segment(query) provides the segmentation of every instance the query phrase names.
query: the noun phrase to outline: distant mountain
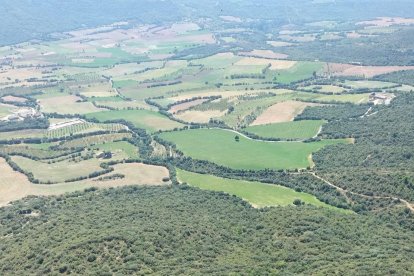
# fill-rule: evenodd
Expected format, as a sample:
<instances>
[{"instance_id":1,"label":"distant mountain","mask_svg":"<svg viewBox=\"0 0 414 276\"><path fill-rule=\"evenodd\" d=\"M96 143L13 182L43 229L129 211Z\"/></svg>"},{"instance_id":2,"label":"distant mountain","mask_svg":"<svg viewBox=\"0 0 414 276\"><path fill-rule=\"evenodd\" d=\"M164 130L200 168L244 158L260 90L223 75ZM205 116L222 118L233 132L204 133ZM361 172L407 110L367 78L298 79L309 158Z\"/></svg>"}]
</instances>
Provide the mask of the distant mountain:
<instances>
[{"instance_id":1,"label":"distant mountain","mask_svg":"<svg viewBox=\"0 0 414 276\"><path fill-rule=\"evenodd\" d=\"M129 19L144 23L151 23L180 20L184 18L215 17L222 15L231 15L248 18L256 18L277 20L283 23L298 23L306 21L327 20L339 19L344 20L367 18L381 16L393 16L414 17L414 1L408 0L279 0L206 0L202 1L178 0L165 0L161 1L151 0L46 0L39 1L34 0L2 0L0 12L0 45L6 45L34 39L45 38L50 33L63 31L83 27L90 27Z\"/></svg>"}]
</instances>

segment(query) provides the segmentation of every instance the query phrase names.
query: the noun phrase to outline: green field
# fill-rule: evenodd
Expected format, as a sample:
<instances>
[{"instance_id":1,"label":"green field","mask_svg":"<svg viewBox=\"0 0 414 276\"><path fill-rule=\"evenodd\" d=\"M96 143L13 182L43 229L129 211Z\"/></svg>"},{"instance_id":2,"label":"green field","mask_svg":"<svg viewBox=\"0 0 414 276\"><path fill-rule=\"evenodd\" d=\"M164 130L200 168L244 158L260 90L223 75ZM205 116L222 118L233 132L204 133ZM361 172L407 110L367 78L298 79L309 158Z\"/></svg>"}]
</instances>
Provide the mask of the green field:
<instances>
[{"instance_id":1,"label":"green field","mask_svg":"<svg viewBox=\"0 0 414 276\"><path fill-rule=\"evenodd\" d=\"M285 206L292 205L294 200L298 199L307 204L311 204L315 206L327 207L337 210L339 209L326 204L318 200L315 196L305 193L297 192L292 189L278 185L247 181L241 180L229 179L203 174L199 174L177 169L177 176L180 182L206 190L216 191L220 191L237 196L247 201L255 207L280 206Z\"/></svg>"},{"instance_id":2,"label":"green field","mask_svg":"<svg viewBox=\"0 0 414 276\"><path fill-rule=\"evenodd\" d=\"M17 156L13 156L12 161L16 163L22 169L33 174L35 178L41 181L46 182L48 181L56 183L75 178L84 176L88 176L89 174L94 172L103 171L103 169L98 165L102 162L96 159L92 159L80 162L74 162L67 160L60 162L49 164L33 160L28 158Z\"/></svg>"},{"instance_id":3,"label":"green field","mask_svg":"<svg viewBox=\"0 0 414 276\"><path fill-rule=\"evenodd\" d=\"M323 67L323 63L319 62L302 62L302 61L295 64L291 69L272 71L270 70L269 74L276 77L277 82L286 84L301 80L310 78L312 77L314 72L316 72L320 71Z\"/></svg>"},{"instance_id":4,"label":"green field","mask_svg":"<svg viewBox=\"0 0 414 276\"><path fill-rule=\"evenodd\" d=\"M145 110L119 110L115 111L106 111L87 114L85 118L92 119L96 119L102 122L114 120L120 120L122 119L130 122L136 126L136 127L145 129L151 132L154 132L160 130L168 130L182 127L183 125L177 122L171 120L167 117L159 113L153 111Z\"/></svg>"},{"instance_id":5,"label":"green field","mask_svg":"<svg viewBox=\"0 0 414 276\"><path fill-rule=\"evenodd\" d=\"M306 139L314 137L318 132L321 127L325 122L321 120L304 120L300 121L287 122L271 124L252 126L245 128L244 130L250 133L255 134L261 137L266 138L294 139Z\"/></svg>"},{"instance_id":6,"label":"green field","mask_svg":"<svg viewBox=\"0 0 414 276\"><path fill-rule=\"evenodd\" d=\"M319 150L325 146L340 143L345 143L347 140L324 140L317 142L310 143L294 142L268 142L256 141L241 137L239 142L234 141L236 134L229 131L217 129L198 129L194 130L189 130L164 133L160 134L161 138L176 144L178 149L186 155L196 159L205 160L221 165L236 169L252 169L257 170L269 168L272 169L288 169L305 168L311 165L309 161L310 154Z\"/></svg>"}]
</instances>

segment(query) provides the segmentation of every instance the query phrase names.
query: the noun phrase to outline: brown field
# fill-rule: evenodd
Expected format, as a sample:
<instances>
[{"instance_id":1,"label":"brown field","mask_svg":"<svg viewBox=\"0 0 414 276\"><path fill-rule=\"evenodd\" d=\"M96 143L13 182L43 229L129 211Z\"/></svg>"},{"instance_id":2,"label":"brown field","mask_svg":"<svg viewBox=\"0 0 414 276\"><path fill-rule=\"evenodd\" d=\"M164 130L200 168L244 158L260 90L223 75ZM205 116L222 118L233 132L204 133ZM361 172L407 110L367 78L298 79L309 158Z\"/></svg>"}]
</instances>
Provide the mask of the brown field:
<instances>
[{"instance_id":1,"label":"brown field","mask_svg":"<svg viewBox=\"0 0 414 276\"><path fill-rule=\"evenodd\" d=\"M288 69L292 67L296 64L296 61L282 60L273 60L265 59L250 57L246 57L235 63L235 65L243 66L254 65L271 65L270 69L273 70L283 70Z\"/></svg>"},{"instance_id":2,"label":"brown field","mask_svg":"<svg viewBox=\"0 0 414 276\"><path fill-rule=\"evenodd\" d=\"M202 123L208 123L211 118L217 118L222 116L227 112L225 111L214 110L204 111L189 110L176 115L175 117L182 120L187 122Z\"/></svg>"},{"instance_id":3,"label":"brown field","mask_svg":"<svg viewBox=\"0 0 414 276\"><path fill-rule=\"evenodd\" d=\"M333 75L340 76L363 76L369 78L379 75L400 71L407 70L413 70L414 66L362 66L347 64L330 63L330 64L325 66L325 72L329 72Z\"/></svg>"},{"instance_id":4,"label":"brown field","mask_svg":"<svg viewBox=\"0 0 414 276\"><path fill-rule=\"evenodd\" d=\"M254 50L250 52L240 52L239 55L246 56L256 57L260 58L273 59L284 59L288 58L288 55L280 53L277 53L270 50Z\"/></svg>"},{"instance_id":5,"label":"brown field","mask_svg":"<svg viewBox=\"0 0 414 276\"><path fill-rule=\"evenodd\" d=\"M42 74L42 69L30 68L13 68L7 66L0 68L0 85L9 86L32 86L43 82L39 81L40 82L29 82L26 80L33 78L37 79L41 79L47 75ZM15 82L18 80L18 83Z\"/></svg>"},{"instance_id":6,"label":"brown field","mask_svg":"<svg viewBox=\"0 0 414 276\"><path fill-rule=\"evenodd\" d=\"M25 98L13 96L6 96L2 97L2 99L4 102L17 102L22 103L27 102L27 99Z\"/></svg>"},{"instance_id":7,"label":"brown field","mask_svg":"<svg viewBox=\"0 0 414 276\"><path fill-rule=\"evenodd\" d=\"M39 196L60 195L68 192L81 191L89 187L106 188L133 185L157 185L170 184L170 182L163 182L162 179L169 176L168 170L164 167L147 165L140 163L120 164L114 165L114 171L110 175L117 173L125 175L125 178L119 179L100 181L96 179L91 179L70 183L65 183L49 185L35 184L30 183L25 175L18 172L13 171L3 158L0 158L0 170L1 174L0 183L0 206L4 206L13 201L18 200L30 195Z\"/></svg>"},{"instance_id":8,"label":"brown field","mask_svg":"<svg viewBox=\"0 0 414 276\"><path fill-rule=\"evenodd\" d=\"M414 19L412 18L391 17L380 17L378 18L373 20L358 22L357 25L365 25L381 27L389 27L395 25L410 25L414 24Z\"/></svg>"},{"instance_id":9,"label":"brown field","mask_svg":"<svg viewBox=\"0 0 414 276\"><path fill-rule=\"evenodd\" d=\"M191 107L196 106L205 102L208 99L198 99L196 100L179 104L172 106L169 111L170 113L175 114L175 113L189 109Z\"/></svg>"},{"instance_id":10,"label":"brown field","mask_svg":"<svg viewBox=\"0 0 414 276\"><path fill-rule=\"evenodd\" d=\"M304 109L308 106L316 106L317 104L308 103L296 101L287 101L285 102L281 102L271 106L260 115L256 119L251 125L261 125L275 123L292 121L298 114L302 113Z\"/></svg>"}]
</instances>

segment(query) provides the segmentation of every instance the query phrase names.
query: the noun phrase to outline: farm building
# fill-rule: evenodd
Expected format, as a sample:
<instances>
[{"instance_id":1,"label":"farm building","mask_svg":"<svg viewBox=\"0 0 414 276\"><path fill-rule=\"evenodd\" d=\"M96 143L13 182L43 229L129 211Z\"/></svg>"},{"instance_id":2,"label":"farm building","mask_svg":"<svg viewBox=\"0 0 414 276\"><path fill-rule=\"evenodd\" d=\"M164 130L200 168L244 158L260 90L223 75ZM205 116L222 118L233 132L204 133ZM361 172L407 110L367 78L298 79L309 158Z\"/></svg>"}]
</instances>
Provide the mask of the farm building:
<instances>
[{"instance_id":1,"label":"farm building","mask_svg":"<svg viewBox=\"0 0 414 276\"><path fill-rule=\"evenodd\" d=\"M387 93L375 93L375 92L370 94L369 99L370 102L374 103L374 105L380 105L382 104L389 105L394 98L397 97L393 94Z\"/></svg>"}]
</instances>

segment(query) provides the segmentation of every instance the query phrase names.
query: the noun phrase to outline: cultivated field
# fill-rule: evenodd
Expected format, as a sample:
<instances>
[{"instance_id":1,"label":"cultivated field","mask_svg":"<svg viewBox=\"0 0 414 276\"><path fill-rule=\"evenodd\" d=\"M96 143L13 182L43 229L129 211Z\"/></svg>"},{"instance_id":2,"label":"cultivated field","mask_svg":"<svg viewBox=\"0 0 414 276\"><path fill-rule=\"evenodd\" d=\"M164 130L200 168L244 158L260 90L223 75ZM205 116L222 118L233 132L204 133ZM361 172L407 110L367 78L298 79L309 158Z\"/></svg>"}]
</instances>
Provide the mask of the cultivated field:
<instances>
[{"instance_id":1,"label":"cultivated field","mask_svg":"<svg viewBox=\"0 0 414 276\"><path fill-rule=\"evenodd\" d=\"M136 127L145 129L151 132L154 132L160 130L168 130L182 127L183 125L177 122L171 120L167 117L159 113L153 111L145 110L122 110L118 111L106 111L95 113L87 114L86 117L96 119L102 122L116 120L125 120L135 125Z\"/></svg>"},{"instance_id":2,"label":"cultivated field","mask_svg":"<svg viewBox=\"0 0 414 276\"><path fill-rule=\"evenodd\" d=\"M400 71L409 70L413 70L414 66L364 66L345 64L338 64L332 63L325 66L325 71L336 76L359 76L369 78L379 75Z\"/></svg>"},{"instance_id":3,"label":"cultivated field","mask_svg":"<svg viewBox=\"0 0 414 276\"><path fill-rule=\"evenodd\" d=\"M246 131L254 134L264 138L269 138L292 139L306 139L314 137L319 132L321 128L325 121L316 120L312 121L308 120L302 121L296 121L279 123L262 125L251 126L244 129Z\"/></svg>"},{"instance_id":4,"label":"cultivated field","mask_svg":"<svg viewBox=\"0 0 414 276\"><path fill-rule=\"evenodd\" d=\"M251 125L253 126L258 125L262 125L274 123L287 122L292 121L298 114L302 113L304 109L308 106L315 106L315 104L296 101L287 101L285 102L277 103L266 110L259 116L255 120Z\"/></svg>"},{"instance_id":5,"label":"cultivated field","mask_svg":"<svg viewBox=\"0 0 414 276\"><path fill-rule=\"evenodd\" d=\"M124 175L124 178L118 178L102 180L94 179L90 179L76 182L53 184L49 185L41 184L33 184L29 182L26 176L18 172L13 171L3 158L0 158L0 170L2 173L0 180L0 206L4 206L10 202L23 198L30 195L42 196L57 195L77 191L81 191L87 188L93 187L102 188L118 187L132 185L162 185L171 183L169 182L164 182L163 177L169 177L168 170L163 167L141 164L143 163L131 163L114 165L114 171L109 175L120 174Z\"/></svg>"},{"instance_id":6,"label":"cultivated field","mask_svg":"<svg viewBox=\"0 0 414 276\"><path fill-rule=\"evenodd\" d=\"M196 159L205 160L221 165L237 169L254 169L256 170L268 168L275 169L288 169L305 168L310 166L309 157L312 152L315 152L327 145L347 142L344 140L325 140L318 142L309 143L295 142L266 142L250 140L240 135L240 142L234 141L237 134L230 131L215 129L199 129L197 130L191 130L163 133L159 135L161 138L176 144L178 149L186 155Z\"/></svg>"},{"instance_id":7,"label":"cultivated field","mask_svg":"<svg viewBox=\"0 0 414 276\"><path fill-rule=\"evenodd\" d=\"M39 100L39 104L42 112L50 113L69 114L84 114L96 112L102 110L95 107L92 103L88 102L82 102L82 99L76 96L72 95L67 95L63 96L44 98Z\"/></svg>"}]
</instances>

